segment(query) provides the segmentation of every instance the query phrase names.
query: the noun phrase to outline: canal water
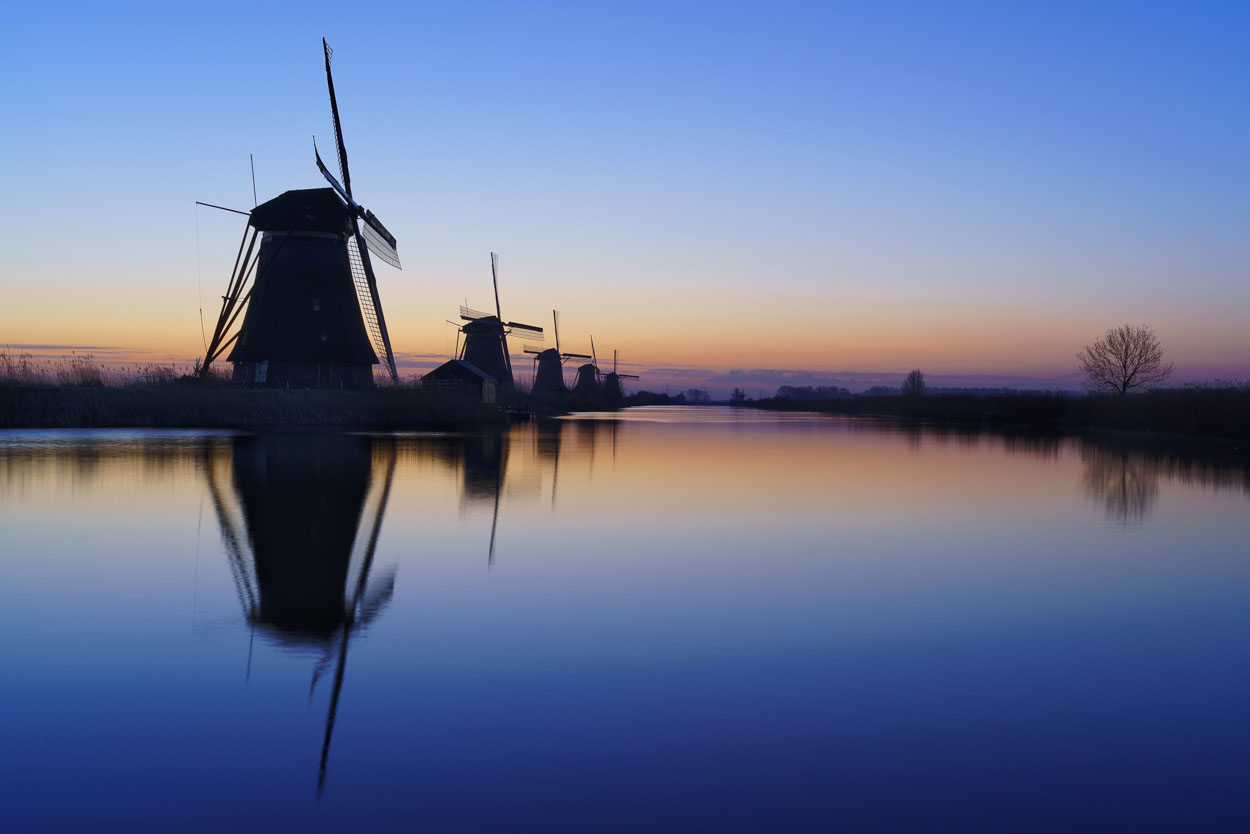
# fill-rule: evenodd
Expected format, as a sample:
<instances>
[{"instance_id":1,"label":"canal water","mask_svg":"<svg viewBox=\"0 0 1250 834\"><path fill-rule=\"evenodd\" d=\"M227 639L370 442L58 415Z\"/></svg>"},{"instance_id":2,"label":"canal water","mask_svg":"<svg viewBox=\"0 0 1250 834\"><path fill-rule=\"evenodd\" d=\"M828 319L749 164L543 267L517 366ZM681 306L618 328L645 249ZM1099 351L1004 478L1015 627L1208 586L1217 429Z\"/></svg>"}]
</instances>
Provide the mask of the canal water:
<instances>
[{"instance_id":1,"label":"canal water","mask_svg":"<svg viewBox=\"0 0 1250 834\"><path fill-rule=\"evenodd\" d=\"M1127 436L1067 437L943 431L874 420L708 408L647 408L514 427L499 434L252 434L111 431L0 432L0 790L5 831L558 831L869 831L1250 830L1250 476L1245 449Z\"/></svg>"}]
</instances>

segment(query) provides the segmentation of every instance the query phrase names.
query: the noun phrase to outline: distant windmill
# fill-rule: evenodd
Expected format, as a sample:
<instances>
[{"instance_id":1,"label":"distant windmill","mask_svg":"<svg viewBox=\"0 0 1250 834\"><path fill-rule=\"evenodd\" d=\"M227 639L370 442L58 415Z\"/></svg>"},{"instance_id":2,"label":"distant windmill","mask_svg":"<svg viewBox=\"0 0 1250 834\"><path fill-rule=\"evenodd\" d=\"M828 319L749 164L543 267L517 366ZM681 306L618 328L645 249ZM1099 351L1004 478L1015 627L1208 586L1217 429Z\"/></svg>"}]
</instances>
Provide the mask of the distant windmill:
<instances>
[{"instance_id":1,"label":"distant windmill","mask_svg":"<svg viewBox=\"0 0 1250 834\"><path fill-rule=\"evenodd\" d=\"M622 399L621 379L639 379L639 375L621 374L617 372L618 351L614 348L612 371L604 376L604 397L610 405L617 403Z\"/></svg>"},{"instance_id":2,"label":"distant windmill","mask_svg":"<svg viewBox=\"0 0 1250 834\"><path fill-rule=\"evenodd\" d=\"M543 328L502 319L498 288L498 254L491 252L492 276L497 313L493 315L462 306L460 316L466 323L460 328L465 338L458 358L473 365L494 378L500 386L514 386L513 372L506 336L513 335L522 340L542 340Z\"/></svg>"},{"instance_id":3,"label":"distant windmill","mask_svg":"<svg viewBox=\"0 0 1250 834\"><path fill-rule=\"evenodd\" d=\"M324 165L314 144L315 163L332 188L290 190L252 210L249 217L250 241L246 227L215 329L198 372L206 377L213 362L233 344L228 360L234 363L233 381L272 387L365 387L373 384L372 367L382 358L393 382L398 378L369 252L400 268L395 238L375 216L355 202L331 71L332 51L323 38L326 73L342 184ZM242 323L234 335L228 335L245 309ZM257 236L262 235L259 250L253 258ZM254 272L252 286L243 292Z\"/></svg>"},{"instance_id":4,"label":"distant windmill","mask_svg":"<svg viewBox=\"0 0 1250 834\"><path fill-rule=\"evenodd\" d=\"M564 382L562 366L568 359L590 359L589 355L561 352L559 340L558 311L553 309L553 321L556 347L543 349L525 346L524 353L535 356L535 372L532 393L557 393L567 390Z\"/></svg>"},{"instance_id":5,"label":"distant windmill","mask_svg":"<svg viewBox=\"0 0 1250 834\"><path fill-rule=\"evenodd\" d=\"M591 362L582 364L578 369L573 389L574 393L588 395L597 394L599 390L599 382L600 372L597 362L597 355L594 347L593 334L590 339L592 349Z\"/></svg>"}]
</instances>

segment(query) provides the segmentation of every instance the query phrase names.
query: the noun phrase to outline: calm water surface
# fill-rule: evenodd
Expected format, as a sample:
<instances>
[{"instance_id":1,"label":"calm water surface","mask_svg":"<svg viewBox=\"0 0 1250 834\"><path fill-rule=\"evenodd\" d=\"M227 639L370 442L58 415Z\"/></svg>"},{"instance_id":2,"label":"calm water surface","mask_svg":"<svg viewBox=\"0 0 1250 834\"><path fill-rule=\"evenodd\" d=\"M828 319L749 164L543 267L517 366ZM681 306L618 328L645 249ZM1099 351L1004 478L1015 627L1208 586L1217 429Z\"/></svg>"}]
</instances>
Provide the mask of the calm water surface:
<instances>
[{"instance_id":1,"label":"calm water surface","mask_svg":"<svg viewBox=\"0 0 1250 834\"><path fill-rule=\"evenodd\" d=\"M862 420L707 409L635 409L618 416L522 426L500 435L254 435L130 432L0 432L0 790L4 830L859 831L1250 830L1250 473L1239 450L1133 440L951 434Z\"/></svg>"}]
</instances>

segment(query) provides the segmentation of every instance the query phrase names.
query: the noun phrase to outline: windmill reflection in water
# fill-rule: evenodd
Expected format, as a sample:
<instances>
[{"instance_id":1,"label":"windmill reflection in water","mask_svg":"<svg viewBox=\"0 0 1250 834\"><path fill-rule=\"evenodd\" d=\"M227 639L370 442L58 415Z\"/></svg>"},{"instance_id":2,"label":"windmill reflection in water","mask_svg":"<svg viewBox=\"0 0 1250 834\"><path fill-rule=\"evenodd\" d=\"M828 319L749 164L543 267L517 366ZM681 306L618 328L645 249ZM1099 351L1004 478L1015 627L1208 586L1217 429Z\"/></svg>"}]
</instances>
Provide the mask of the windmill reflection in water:
<instances>
[{"instance_id":1,"label":"windmill reflection in water","mask_svg":"<svg viewBox=\"0 0 1250 834\"><path fill-rule=\"evenodd\" d=\"M392 599L395 569L375 570L375 553L397 460L393 442L355 435L320 436L276 435L232 437L229 456L211 456L205 469L238 596L254 638L257 630L283 645L309 647L323 652L310 681L309 700L320 680L333 665L333 681L319 766L318 795L322 790L351 638L371 624Z\"/></svg>"}]
</instances>

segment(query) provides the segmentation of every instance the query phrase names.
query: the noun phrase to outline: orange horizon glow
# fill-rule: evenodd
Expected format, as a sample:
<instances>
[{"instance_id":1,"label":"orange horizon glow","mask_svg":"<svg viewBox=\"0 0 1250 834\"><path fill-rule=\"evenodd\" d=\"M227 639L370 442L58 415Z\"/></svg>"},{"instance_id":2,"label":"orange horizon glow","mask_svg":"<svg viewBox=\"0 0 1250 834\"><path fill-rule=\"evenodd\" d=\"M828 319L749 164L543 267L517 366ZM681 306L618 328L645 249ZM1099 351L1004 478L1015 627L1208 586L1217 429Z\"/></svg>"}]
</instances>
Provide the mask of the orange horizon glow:
<instances>
[{"instance_id":1,"label":"orange horizon glow","mask_svg":"<svg viewBox=\"0 0 1250 834\"><path fill-rule=\"evenodd\" d=\"M816 296L794 300L785 308L753 293L740 292L719 298L717 307L690 314L697 306L696 293L674 293L679 301L653 311L644 299L625 299L589 313L567 308L561 311L562 347L589 353L589 334L593 332L602 363L616 348L629 368L660 366L711 369L799 369L809 371L903 372L918 366L931 373L1054 376L1074 372L1076 350L1122 320L1151 322L1178 369L1250 367L1250 329L1243 327L1246 313L1233 305L1197 316L1196 311L1151 315L1149 310L1115 319L1090 310L1071 315L1054 309ZM120 298L102 306L94 293L67 294L47 286L33 308L58 310L52 321L38 315L16 315L12 308L0 314L0 345L97 346L109 348L109 362L192 361L203 354L197 317L181 299L150 299L140 308ZM455 331L439 315L452 304L415 303L420 293L402 287L384 302L396 357L416 355L432 358L451 355ZM550 314L529 306L510 315L544 325L551 345ZM213 318L205 308L205 330L212 330Z\"/></svg>"}]
</instances>

